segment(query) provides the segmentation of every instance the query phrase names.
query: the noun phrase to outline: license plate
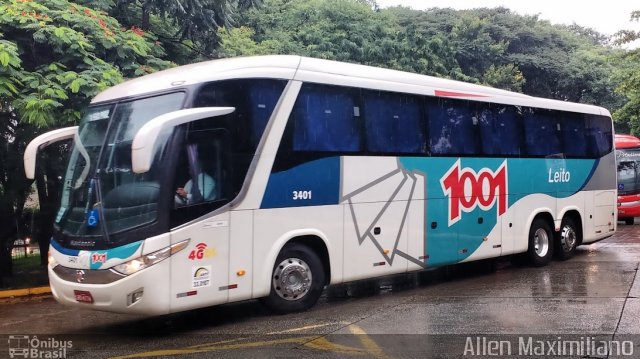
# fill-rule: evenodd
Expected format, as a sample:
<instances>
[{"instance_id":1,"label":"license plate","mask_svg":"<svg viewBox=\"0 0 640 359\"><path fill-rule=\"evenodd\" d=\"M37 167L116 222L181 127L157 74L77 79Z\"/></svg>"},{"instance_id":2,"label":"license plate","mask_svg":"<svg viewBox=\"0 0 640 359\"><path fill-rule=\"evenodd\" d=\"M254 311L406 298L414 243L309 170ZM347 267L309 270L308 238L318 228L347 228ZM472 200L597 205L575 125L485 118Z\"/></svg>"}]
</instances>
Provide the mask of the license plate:
<instances>
[{"instance_id":1,"label":"license plate","mask_svg":"<svg viewBox=\"0 0 640 359\"><path fill-rule=\"evenodd\" d=\"M84 291L74 290L75 299L79 302L86 303L93 303L94 301L92 296L90 292L86 291Z\"/></svg>"}]
</instances>

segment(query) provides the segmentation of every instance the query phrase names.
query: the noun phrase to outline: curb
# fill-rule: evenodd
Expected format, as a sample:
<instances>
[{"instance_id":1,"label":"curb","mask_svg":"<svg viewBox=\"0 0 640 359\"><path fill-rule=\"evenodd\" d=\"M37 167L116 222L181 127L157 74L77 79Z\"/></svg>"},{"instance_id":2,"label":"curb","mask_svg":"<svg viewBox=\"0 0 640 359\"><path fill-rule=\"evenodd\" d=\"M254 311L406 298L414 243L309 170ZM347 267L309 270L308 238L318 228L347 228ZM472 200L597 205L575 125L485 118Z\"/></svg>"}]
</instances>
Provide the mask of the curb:
<instances>
[{"instance_id":1,"label":"curb","mask_svg":"<svg viewBox=\"0 0 640 359\"><path fill-rule=\"evenodd\" d=\"M8 298L25 296L43 294L50 294L51 290L49 286L44 287L39 287L20 289L10 290L6 290L0 291L0 299L4 298Z\"/></svg>"}]
</instances>

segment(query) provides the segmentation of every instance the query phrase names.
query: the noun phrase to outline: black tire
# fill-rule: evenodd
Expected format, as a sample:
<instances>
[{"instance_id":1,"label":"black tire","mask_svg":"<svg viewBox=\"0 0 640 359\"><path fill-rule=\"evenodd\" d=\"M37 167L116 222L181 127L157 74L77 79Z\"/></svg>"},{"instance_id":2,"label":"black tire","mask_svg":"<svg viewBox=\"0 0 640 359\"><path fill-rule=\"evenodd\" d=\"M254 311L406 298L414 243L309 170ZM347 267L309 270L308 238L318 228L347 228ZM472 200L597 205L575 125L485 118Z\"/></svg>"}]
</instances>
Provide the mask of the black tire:
<instances>
[{"instance_id":1,"label":"black tire","mask_svg":"<svg viewBox=\"0 0 640 359\"><path fill-rule=\"evenodd\" d=\"M538 267L546 266L551 261L553 254L553 233L547 221L540 218L536 218L531 225L529 233L529 244L527 254L528 259L531 265Z\"/></svg>"},{"instance_id":2,"label":"black tire","mask_svg":"<svg viewBox=\"0 0 640 359\"><path fill-rule=\"evenodd\" d=\"M626 225L634 225L635 221L635 218L633 217L629 217L631 218L624 218L624 221Z\"/></svg>"},{"instance_id":3,"label":"black tire","mask_svg":"<svg viewBox=\"0 0 640 359\"><path fill-rule=\"evenodd\" d=\"M271 288L269 296L263 299L265 306L275 313L281 314L304 311L310 308L316 303L324 288L326 280L323 265L317 254L307 246L297 243L284 246L277 258L272 271L271 280ZM288 286L282 285L288 283Z\"/></svg>"},{"instance_id":4,"label":"black tire","mask_svg":"<svg viewBox=\"0 0 640 359\"><path fill-rule=\"evenodd\" d=\"M555 242L556 244L555 253L558 259L562 260L566 260L570 258L574 255L579 239L577 228L574 222L570 217L563 219L558 237Z\"/></svg>"}]
</instances>

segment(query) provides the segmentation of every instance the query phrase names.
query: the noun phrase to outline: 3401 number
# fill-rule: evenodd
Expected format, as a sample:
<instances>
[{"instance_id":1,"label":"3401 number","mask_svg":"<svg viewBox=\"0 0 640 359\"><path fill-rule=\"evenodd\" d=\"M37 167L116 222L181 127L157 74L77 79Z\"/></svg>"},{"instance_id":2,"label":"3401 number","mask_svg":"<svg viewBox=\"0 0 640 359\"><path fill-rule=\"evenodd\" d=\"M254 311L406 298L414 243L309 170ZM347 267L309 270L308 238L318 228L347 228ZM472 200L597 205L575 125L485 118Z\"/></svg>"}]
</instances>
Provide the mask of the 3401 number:
<instances>
[{"instance_id":1,"label":"3401 number","mask_svg":"<svg viewBox=\"0 0 640 359\"><path fill-rule=\"evenodd\" d=\"M311 200L312 198L312 191L293 191L292 194L292 199L295 200Z\"/></svg>"}]
</instances>

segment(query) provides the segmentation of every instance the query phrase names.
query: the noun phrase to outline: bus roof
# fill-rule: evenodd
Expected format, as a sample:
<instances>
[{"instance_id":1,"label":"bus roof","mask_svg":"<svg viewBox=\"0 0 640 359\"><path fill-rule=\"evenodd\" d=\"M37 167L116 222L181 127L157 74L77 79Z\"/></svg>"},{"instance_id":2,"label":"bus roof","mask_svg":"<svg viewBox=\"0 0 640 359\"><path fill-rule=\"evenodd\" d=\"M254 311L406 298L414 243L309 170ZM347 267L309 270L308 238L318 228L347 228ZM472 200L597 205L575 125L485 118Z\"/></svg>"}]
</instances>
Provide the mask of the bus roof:
<instances>
[{"instance_id":1,"label":"bus roof","mask_svg":"<svg viewBox=\"0 0 640 359\"><path fill-rule=\"evenodd\" d=\"M640 139L634 136L625 134L615 134L615 148L618 149L632 148L636 148L640 147Z\"/></svg>"},{"instance_id":2,"label":"bus roof","mask_svg":"<svg viewBox=\"0 0 640 359\"><path fill-rule=\"evenodd\" d=\"M188 86L211 81L239 78L273 78L368 88L435 96L545 108L610 116L609 111L601 107L533 97L519 93L458 81L376 67L326 60L290 55L269 55L267 56L241 57L214 60L176 67L133 79L107 89L96 96L91 103L105 102Z\"/></svg>"}]
</instances>

